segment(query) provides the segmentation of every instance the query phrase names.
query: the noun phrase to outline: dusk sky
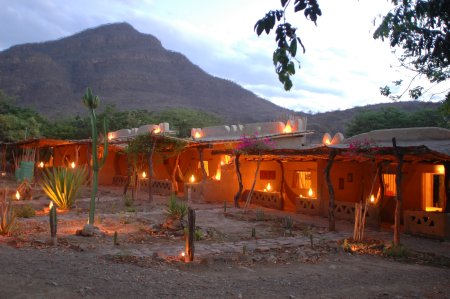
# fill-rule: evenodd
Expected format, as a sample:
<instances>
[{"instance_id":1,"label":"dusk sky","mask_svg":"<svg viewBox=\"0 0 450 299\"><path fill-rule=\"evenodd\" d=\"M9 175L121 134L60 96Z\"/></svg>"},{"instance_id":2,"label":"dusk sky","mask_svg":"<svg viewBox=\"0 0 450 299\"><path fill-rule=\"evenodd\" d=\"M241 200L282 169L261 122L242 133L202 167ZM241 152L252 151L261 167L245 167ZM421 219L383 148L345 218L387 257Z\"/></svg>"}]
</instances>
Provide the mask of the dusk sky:
<instances>
[{"instance_id":1,"label":"dusk sky","mask_svg":"<svg viewBox=\"0 0 450 299\"><path fill-rule=\"evenodd\" d=\"M282 106L299 111L322 112L391 101L379 94L379 87L400 79L408 80L412 75L397 67L398 63L387 42L373 40L374 20L381 14L385 14L391 6L388 0L363 0L319 1L323 14L315 25L305 19L302 13L288 13L288 20L294 24L306 48L306 53L299 56L302 67L293 78L294 88L289 92L284 91L275 74L272 62L272 53L275 46L274 35L262 35L258 38L253 30L254 23L269 10L280 8L279 0L234 0L220 1L192 0L188 1L176 0L159 1L153 0L76 0L0 0L0 50L4 50L14 45L32 42L41 42L65 37L89 28L108 23L127 22L141 32L154 35L160 40L165 48L182 53L207 72L215 76L233 81L262 97ZM450 87L448 82L433 88L423 100L429 100L430 94L442 91Z\"/></svg>"}]
</instances>

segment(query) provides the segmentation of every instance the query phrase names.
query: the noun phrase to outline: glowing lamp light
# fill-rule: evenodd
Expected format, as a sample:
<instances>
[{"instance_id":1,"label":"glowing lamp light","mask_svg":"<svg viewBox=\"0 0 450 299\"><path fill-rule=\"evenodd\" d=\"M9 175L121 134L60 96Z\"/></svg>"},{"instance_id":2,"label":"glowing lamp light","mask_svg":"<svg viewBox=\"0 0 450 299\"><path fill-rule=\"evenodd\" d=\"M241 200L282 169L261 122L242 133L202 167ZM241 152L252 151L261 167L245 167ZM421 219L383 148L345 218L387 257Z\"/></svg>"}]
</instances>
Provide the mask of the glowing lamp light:
<instances>
[{"instance_id":1,"label":"glowing lamp light","mask_svg":"<svg viewBox=\"0 0 450 299\"><path fill-rule=\"evenodd\" d=\"M17 189L15 196L17 200L20 200L21 195L20 194L18 190Z\"/></svg>"},{"instance_id":2,"label":"glowing lamp light","mask_svg":"<svg viewBox=\"0 0 450 299\"><path fill-rule=\"evenodd\" d=\"M158 127L154 129L153 132L155 134L159 134L161 131L162 130Z\"/></svg>"},{"instance_id":3,"label":"glowing lamp light","mask_svg":"<svg viewBox=\"0 0 450 299\"><path fill-rule=\"evenodd\" d=\"M216 179L214 180L220 181L221 177L221 169L220 164L219 166L216 173L214 177Z\"/></svg>"},{"instance_id":4,"label":"glowing lamp light","mask_svg":"<svg viewBox=\"0 0 450 299\"><path fill-rule=\"evenodd\" d=\"M142 178L144 178L144 180L147 176L146 172L144 170L142 173Z\"/></svg>"},{"instance_id":5,"label":"glowing lamp light","mask_svg":"<svg viewBox=\"0 0 450 299\"><path fill-rule=\"evenodd\" d=\"M308 196L311 197L315 196L314 195L314 193L312 189L312 188L309 188L308 192Z\"/></svg>"},{"instance_id":6,"label":"glowing lamp light","mask_svg":"<svg viewBox=\"0 0 450 299\"><path fill-rule=\"evenodd\" d=\"M108 135L108 139L110 142L113 138L113 135L114 134L110 133Z\"/></svg>"},{"instance_id":7,"label":"glowing lamp light","mask_svg":"<svg viewBox=\"0 0 450 299\"><path fill-rule=\"evenodd\" d=\"M270 182L266 185L266 189L265 187L264 192L271 192L272 191L272 187L270 183Z\"/></svg>"},{"instance_id":8,"label":"glowing lamp light","mask_svg":"<svg viewBox=\"0 0 450 299\"><path fill-rule=\"evenodd\" d=\"M198 132L195 132L194 138L200 138L201 137L201 133L197 131Z\"/></svg>"},{"instance_id":9,"label":"glowing lamp light","mask_svg":"<svg viewBox=\"0 0 450 299\"><path fill-rule=\"evenodd\" d=\"M444 174L445 172L445 170L444 165L437 165L436 168L436 172L440 174Z\"/></svg>"},{"instance_id":10,"label":"glowing lamp light","mask_svg":"<svg viewBox=\"0 0 450 299\"><path fill-rule=\"evenodd\" d=\"M53 201L50 201L49 205L49 209L50 211L53 207Z\"/></svg>"},{"instance_id":11,"label":"glowing lamp light","mask_svg":"<svg viewBox=\"0 0 450 299\"><path fill-rule=\"evenodd\" d=\"M371 203L375 203L375 198L373 194L370 196L370 201Z\"/></svg>"},{"instance_id":12,"label":"glowing lamp light","mask_svg":"<svg viewBox=\"0 0 450 299\"><path fill-rule=\"evenodd\" d=\"M70 166L72 167L70 168L75 168L76 165L75 162L72 162Z\"/></svg>"},{"instance_id":13,"label":"glowing lamp light","mask_svg":"<svg viewBox=\"0 0 450 299\"><path fill-rule=\"evenodd\" d=\"M442 212L442 208L436 207L426 207L425 210L427 212Z\"/></svg>"},{"instance_id":14,"label":"glowing lamp light","mask_svg":"<svg viewBox=\"0 0 450 299\"><path fill-rule=\"evenodd\" d=\"M39 162L38 167L40 168L44 168L44 162L40 161L42 162Z\"/></svg>"},{"instance_id":15,"label":"glowing lamp light","mask_svg":"<svg viewBox=\"0 0 450 299\"><path fill-rule=\"evenodd\" d=\"M182 257L186 257L184 256L186 255L184 251L180 253L181 258Z\"/></svg>"},{"instance_id":16,"label":"glowing lamp light","mask_svg":"<svg viewBox=\"0 0 450 299\"><path fill-rule=\"evenodd\" d=\"M193 175L192 174L189 180L190 183L195 183L195 176Z\"/></svg>"},{"instance_id":17,"label":"glowing lamp light","mask_svg":"<svg viewBox=\"0 0 450 299\"><path fill-rule=\"evenodd\" d=\"M285 128L283 129L283 133L292 133L292 127L289 120L286 124Z\"/></svg>"}]
</instances>

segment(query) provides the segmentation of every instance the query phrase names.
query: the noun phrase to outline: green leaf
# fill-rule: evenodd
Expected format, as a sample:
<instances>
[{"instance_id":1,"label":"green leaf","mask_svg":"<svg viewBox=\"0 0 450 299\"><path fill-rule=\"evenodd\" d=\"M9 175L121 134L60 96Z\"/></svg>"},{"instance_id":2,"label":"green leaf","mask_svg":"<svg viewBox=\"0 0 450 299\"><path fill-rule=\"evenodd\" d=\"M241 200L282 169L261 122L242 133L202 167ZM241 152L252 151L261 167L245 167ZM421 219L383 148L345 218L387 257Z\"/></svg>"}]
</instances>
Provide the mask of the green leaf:
<instances>
[{"instance_id":1,"label":"green leaf","mask_svg":"<svg viewBox=\"0 0 450 299\"><path fill-rule=\"evenodd\" d=\"M289 51L293 57L295 57L297 52L297 39L293 39L291 42L289 49Z\"/></svg>"}]
</instances>

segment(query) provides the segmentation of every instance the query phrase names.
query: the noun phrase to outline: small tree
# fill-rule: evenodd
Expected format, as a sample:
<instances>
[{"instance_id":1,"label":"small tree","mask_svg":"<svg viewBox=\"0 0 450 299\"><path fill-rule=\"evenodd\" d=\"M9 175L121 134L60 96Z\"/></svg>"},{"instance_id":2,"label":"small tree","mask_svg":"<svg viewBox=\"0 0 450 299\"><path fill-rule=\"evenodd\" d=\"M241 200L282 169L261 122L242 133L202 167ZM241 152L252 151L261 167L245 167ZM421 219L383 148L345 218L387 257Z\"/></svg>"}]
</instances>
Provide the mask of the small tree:
<instances>
[{"instance_id":1,"label":"small tree","mask_svg":"<svg viewBox=\"0 0 450 299\"><path fill-rule=\"evenodd\" d=\"M244 211L246 211L251 199L254 189L261 162L262 152L269 149L273 147L273 142L269 137L261 138L257 138L257 132L253 135L249 136L242 136L238 145L235 151L236 157L240 154L254 155L258 155L258 159L253 182L249 193L247 197L245 206L244 207ZM238 178L241 179L241 176L238 175ZM242 183L240 180L239 184L242 185Z\"/></svg>"}]
</instances>

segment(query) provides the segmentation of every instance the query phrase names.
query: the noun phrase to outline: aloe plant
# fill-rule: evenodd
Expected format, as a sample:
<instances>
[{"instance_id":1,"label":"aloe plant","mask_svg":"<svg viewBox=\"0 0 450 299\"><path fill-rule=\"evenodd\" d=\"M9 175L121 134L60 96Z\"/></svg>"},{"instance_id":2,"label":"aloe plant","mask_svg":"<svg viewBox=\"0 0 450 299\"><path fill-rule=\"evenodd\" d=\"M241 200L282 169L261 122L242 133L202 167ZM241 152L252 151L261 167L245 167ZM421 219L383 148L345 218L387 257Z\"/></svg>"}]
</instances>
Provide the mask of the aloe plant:
<instances>
[{"instance_id":1,"label":"aloe plant","mask_svg":"<svg viewBox=\"0 0 450 299\"><path fill-rule=\"evenodd\" d=\"M54 168L51 170L46 170L43 174L43 179L41 185L44 191L54 204L61 209L69 209L73 204L80 188L85 181L87 172L84 167L73 169L69 169L60 167L62 168Z\"/></svg>"},{"instance_id":2,"label":"aloe plant","mask_svg":"<svg viewBox=\"0 0 450 299\"><path fill-rule=\"evenodd\" d=\"M97 147L97 140L98 136L97 127L97 118L95 113L95 109L99 106L100 100L98 96L94 96L91 89L87 88L86 92L83 97L83 102L86 107L90 110L90 115L92 134L92 169L93 173L91 195L89 216L88 225L94 225L95 207L95 200L97 195L98 187L98 173L105 163L108 152L107 130L106 125L106 121L104 121L104 137L103 156L100 162L99 161Z\"/></svg>"}]
</instances>

